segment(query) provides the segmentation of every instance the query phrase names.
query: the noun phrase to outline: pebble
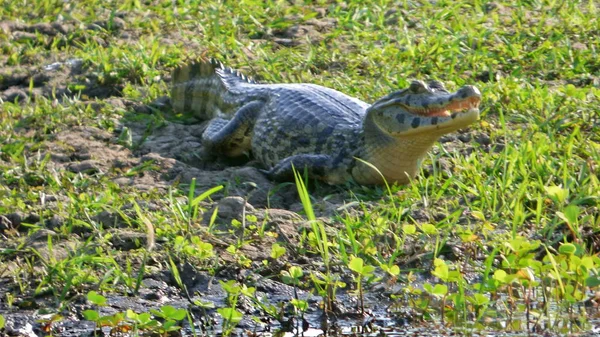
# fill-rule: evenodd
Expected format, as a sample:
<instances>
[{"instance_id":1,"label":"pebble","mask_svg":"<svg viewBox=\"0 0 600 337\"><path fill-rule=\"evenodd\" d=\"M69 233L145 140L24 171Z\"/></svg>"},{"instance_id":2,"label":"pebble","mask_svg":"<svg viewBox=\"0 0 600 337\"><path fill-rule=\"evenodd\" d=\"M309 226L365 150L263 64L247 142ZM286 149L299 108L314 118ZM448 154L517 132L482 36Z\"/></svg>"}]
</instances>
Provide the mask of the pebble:
<instances>
[{"instance_id":1,"label":"pebble","mask_svg":"<svg viewBox=\"0 0 600 337\"><path fill-rule=\"evenodd\" d=\"M93 174L99 172L100 170L95 161L91 160L86 160L79 163L72 163L67 166L67 169L72 172L76 173L80 173Z\"/></svg>"}]
</instances>

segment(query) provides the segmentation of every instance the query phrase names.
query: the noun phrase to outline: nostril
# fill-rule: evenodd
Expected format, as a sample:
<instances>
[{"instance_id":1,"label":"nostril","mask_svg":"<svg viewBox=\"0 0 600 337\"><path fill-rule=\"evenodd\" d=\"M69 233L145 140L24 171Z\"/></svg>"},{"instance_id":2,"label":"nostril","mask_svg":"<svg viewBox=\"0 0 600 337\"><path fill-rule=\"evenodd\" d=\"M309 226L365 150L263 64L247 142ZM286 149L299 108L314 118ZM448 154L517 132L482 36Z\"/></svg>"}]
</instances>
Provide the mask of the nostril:
<instances>
[{"instance_id":1,"label":"nostril","mask_svg":"<svg viewBox=\"0 0 600 337\"><path fill-rule=\"evenodd\" d=\"M472 91L475 96L481 97L481 93L479 89L477 87L473 86L468 86L470 87Z\"/></svg>"},{"instance_id":2,"label":"nostril","mask_svg":"<svg viewBox=\"0 0 600 337\"><path fill-rule=\"evenodd\" d=\"M470 97L481 97L481 93L477 87L471 85L467 85L458 90L459 95L463 98Z\"/></svg>"}]
</instances>

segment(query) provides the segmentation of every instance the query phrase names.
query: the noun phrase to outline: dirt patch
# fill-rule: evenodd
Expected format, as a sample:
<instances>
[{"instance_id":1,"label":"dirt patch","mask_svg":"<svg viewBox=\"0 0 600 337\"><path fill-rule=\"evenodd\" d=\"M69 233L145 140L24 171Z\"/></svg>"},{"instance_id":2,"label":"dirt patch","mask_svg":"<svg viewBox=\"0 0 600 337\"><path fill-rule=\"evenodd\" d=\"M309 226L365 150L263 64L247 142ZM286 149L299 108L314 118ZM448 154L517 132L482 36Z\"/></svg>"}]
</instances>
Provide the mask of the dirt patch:
<instances>
[{"instance_id":1,"label":"dirt patch","mask_svg":"<svg viewBox=\"0 0 600 337\"><path fill-rule=\"evenodd\" d=\"M337 24L337 20L333 18L328 18L320 15L316 17L306 20L294 16L286 18L285 22L292 23L282 28L269 29L264 32L252 36L253 39L263 39L272 41L279 45L286 47L294 47L307 44L317 44L324 40L327 33L335 28Z\"/></svg>"},{"instance_id":2,"label":"dirt patch","mask_svg":"<svg viewBox=\"0 0 600 337\"><path fill-rule=\"evenodd\" d=\"M28 98L34 99L41 96L62 100L63 96L70 97L80 94L84 97L95 98L106 98L112 96L119 96L124 86L113 79L101 76L82 60L70 57L37 53L35 55L23 57L18 61L19 65L13 66L14 62L10 62L0 70L0 99L6 102L12 102L23 101ZM73 21L58 21L50 23L40 23L29 25L18 22L0 21L0 29L8 38L5 48L13 48L10 43L18 43L41 47L48 50L58 47L75 46L89 39L102 46L107 46L107 41L99 35L90 35L85 32L102 31L102 34L125 34L126 22L121 18L126 15L117 13L113 18L94 22L79 30L80 23Z\"/></svg>"},{"instance_id":3,"label":"dirt patch","mask_svg":"<svg viewBox=\"0 0 600 337\"><path fill-rule=\"evenodd\" d=\"M34 66L25 66L7 67L0 71L0 98L6 102L22 102L29 98L34 100L38 97L55 98L60 101L65 97L72 97L76 95L91 98L107 98L113 96L120 96L123 86L119 84L104 81L79 59L66 59L66 60L50 63L41 68Z\"/></svg>"}]
</instances>

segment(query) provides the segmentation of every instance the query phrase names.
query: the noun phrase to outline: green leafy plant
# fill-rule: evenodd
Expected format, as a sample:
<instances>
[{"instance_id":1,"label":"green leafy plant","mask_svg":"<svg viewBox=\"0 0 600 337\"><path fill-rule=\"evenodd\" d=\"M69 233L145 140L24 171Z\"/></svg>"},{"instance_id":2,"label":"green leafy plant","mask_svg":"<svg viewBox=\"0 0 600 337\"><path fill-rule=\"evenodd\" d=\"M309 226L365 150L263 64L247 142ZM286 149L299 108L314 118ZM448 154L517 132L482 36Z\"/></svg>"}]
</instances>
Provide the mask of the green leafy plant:
<instances>
[{"instance_id":1,"label":"green leafy plant","mask_svg":"<svg viewBox=\"0 0 600 337\"><path fill-rule=\"evenodd\" d=\"M233 280L226 282L220 281L221 286L227 294L227 302L229 307L220 308L216 310L223 319L223 334L226 336L230 335L235 327L241 320L243 318L243 314L236 309L237 302L240 295L251 295L248 297L253 297L254 292L254 288L248 288L244 285L239 285L234 281Z\"/></svg>"},{"instance_id":2,"label":"green leafy plant","mask_svg":"<svg viewBox=\"0 0 600 337\"><path fill-rule=\"evenodd\" d=\"M369 279L369 278L373 277L374 273L375 267L369 265L365 265L363 259L358 257L352 257L347 267L355 273L356 290L358 294L360 301L360 307L361 313L364 313L364 298L363 293L362 280L365 278Z\"/></svg>"}]
</instances>

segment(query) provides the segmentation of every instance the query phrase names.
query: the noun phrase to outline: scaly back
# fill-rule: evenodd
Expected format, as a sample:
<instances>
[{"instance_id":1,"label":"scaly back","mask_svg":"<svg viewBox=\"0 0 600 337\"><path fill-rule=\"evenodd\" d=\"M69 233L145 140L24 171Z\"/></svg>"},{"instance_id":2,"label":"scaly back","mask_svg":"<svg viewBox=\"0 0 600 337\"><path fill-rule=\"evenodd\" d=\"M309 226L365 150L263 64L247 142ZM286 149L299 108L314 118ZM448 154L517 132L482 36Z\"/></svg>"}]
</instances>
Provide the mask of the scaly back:
<instances>
[{"instance_id":1,"label":"scaly back","mask_svg":"<svg viewBox=\"0 0 600 337\"><path fill-rule=\"evenodd\" d=\"M224 97L229 94L233 94L235 87L241 83L256 83L249 79L242 74L230 68L225 68L223 64L213 59L210 60L199 60L174 69L172 76L171 101L175 112L191 115L203 120L210 119L225 114L231 108L232 102Z\"/></svg>"}]
</instances>

